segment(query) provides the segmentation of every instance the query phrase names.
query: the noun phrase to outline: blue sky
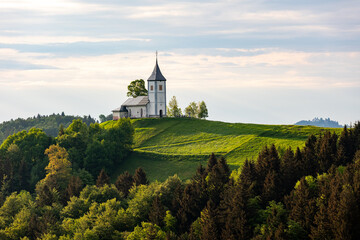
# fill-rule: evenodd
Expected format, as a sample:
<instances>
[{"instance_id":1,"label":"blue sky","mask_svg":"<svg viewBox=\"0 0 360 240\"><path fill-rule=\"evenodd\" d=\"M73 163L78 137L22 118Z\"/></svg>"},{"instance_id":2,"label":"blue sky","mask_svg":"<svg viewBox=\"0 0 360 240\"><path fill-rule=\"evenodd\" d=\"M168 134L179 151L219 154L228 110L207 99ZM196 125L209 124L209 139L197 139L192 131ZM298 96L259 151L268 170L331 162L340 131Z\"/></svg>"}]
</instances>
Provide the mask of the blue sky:
<instances>
[{"instance_id":1,"label":"blue sky","mask_svg":"<svg viewBox=\"0 0 360 240\"><path fill-rule=\"evenodd\" d=\"M141 78L147 79L151 73L155 60L155 51L158 50L160 67L167 80L168 100L175 94L182 109L192 101L204 100L208 106L210 119L220 121L277 124L291 124L297 121L317 117L329 117L343 124L360 120L360 14L360 2L348 0L340 1L284 1L233 0L217 1L161 1L51 0L0 0L0 121L21 117L62 112L75 115L91 115L108 114L126 100L126 88L130 81Z\"/></svg>"}]
</instances>

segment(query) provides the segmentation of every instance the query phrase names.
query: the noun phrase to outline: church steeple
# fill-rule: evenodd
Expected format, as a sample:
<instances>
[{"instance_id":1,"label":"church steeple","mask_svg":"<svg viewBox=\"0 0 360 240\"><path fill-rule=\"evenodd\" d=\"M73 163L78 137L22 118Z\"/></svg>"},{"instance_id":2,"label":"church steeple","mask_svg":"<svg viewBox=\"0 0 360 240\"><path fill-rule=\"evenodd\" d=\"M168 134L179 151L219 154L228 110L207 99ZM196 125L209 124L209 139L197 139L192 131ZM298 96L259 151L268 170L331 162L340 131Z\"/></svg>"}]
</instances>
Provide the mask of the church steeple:
<instances>
[{"instance_id":1,"label":"church steeple","mask_svg":"<svg viewBox=\"0 0 360 240\"><path fill-rule=\"evenodd\" d=\"M165 77L162 74L158 65L158 55L156 50L156 62L155 66L151 75L148 79L148 81L166 81Z\"/></svg>"}]
</instances>

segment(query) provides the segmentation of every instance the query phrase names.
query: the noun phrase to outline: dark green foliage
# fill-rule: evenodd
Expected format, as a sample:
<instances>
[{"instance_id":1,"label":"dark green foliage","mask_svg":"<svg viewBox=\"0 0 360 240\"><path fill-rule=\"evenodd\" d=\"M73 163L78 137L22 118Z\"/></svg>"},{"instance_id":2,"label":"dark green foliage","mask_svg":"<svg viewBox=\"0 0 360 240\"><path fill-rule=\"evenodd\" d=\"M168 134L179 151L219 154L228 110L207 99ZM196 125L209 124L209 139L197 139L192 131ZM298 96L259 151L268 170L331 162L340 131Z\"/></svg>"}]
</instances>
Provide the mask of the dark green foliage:
<instances>
[{"instance_id":1,"label":"dark green foliage","mask_svg":"<svg viewBox=\"0 0 360 240\"><path fill-rule=\"evenodd\" d=\"M46 151L48 163L46 170L47 175L38 183L33 197L29 192L10 193L10 188L26 186L26 181L21 176L30 165L24 165L29 154L35 157L37 152L29 153L28 145L31 137L23 133L25 143L13 141L0 156L0 169L2 177L0 192L0 239L7 239L53 239L226 239L357 239L360 234L360 163L359 128L357 123L352 129L344 128L343 133L339 136L327 132L318 137L310 136L303 149L297 149L295 153L290 149L282 149L280 158L276 146L265 147L259 154L257 162L246 160L238 177L230 178L230 171L225 159L211 154L206 169L200 165L191 180L183 183L177 176L169 177L164 183L156 182L149 183L143 170L139 168L132 177L127 171L118 177L116 185L110 184L110 180L103 169L99 175L96 186L91 185L93 181L89 172L83 169L72 171L66 150L56 145L50 146ZM95 143L107 148L106 140L114 143L119 140L117 130L125 131L127 125L110 133L95 124L90 127L85 126L79 122L74 124L69 130L65 128L63 136L65 145L71 142L81 145L83 139L87 149L90 144ZM109 154L106 149L103 153L105 159L112 159ZM42 139L42 132L32 133ZM123 146L130 143L126 140L121 139ZM104 160L98 156L100 163Z\"/></svg>"},{"instance_id":2,"label":"dark green foliage","mask_svg":"<svg viewBox=\"0 0 360 240\"><path fill-rule=\"evenodd\" d=\"M72 116L61 114L53 114L48 116L44 115L38 115L38 117L32 117L25 119L19 118L15 120L6 121L0 124L0 144L9 136L21 131L25 130L29 130L32 128L38 128L43 129L46 134L53 137L56 137L60 131L61 127L62 126L66 128L71 124L74 119L80 119L88 125L95 123L95 119L94 119L89 116L80 117L78 116Z\"/></svg>"},{"instance_id":3,"label":"dark green foliage","mask_svg":"<svg viewBox=\"0 0 360 240\"><path fill-rule=\"evenodd\" d=\"M66 148L69 154L69 159L72 163L72 169L77 170L83 168L89 172L95 177L96 177L103 167L107 172L112 173L115 165L120 163L128 154L132 148L134 129L129 119L119 119L111 128L105 129L96 123L89 126L79 120L75 120L65 131L63 135L57 137L56 140L59 144L61 146Z\"/></svg>"},{"instance_id":4,"label":"dark green foliage","mask_svg":"<svg viewBox=\"0 0 360 240\"><path fill-rule=\"evenodd\" d=\"M149 183L147 179L146 174L142 168L140 166L138 169L137 168L133 177L134 184L137 186L142 185L147 185Z\"/></svg>"}]
</instances>

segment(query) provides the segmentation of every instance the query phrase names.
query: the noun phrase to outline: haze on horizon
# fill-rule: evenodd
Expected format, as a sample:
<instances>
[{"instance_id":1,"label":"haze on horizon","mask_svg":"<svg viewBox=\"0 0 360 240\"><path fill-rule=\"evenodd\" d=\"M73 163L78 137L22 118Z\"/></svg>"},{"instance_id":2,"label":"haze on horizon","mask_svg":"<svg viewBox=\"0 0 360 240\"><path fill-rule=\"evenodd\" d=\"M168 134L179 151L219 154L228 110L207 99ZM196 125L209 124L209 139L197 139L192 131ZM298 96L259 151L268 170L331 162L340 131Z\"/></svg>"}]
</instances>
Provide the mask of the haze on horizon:
<instances>
[{"instance_id":1,"label":"haze on horizon","mask_svg":"<svg viewBox=\"0 0 360 240\"><path fill-rule=\"evenodd\" d=\"M175 94L182 110L192 101L204 100L208 105L210 119L219 121L274 124L292 124L300 120L308 120L317 117L331 118L344 125L360 119L360 2L349 0L342 1L328 0L295 2L282 0L274 1L237 1L231 0L219 1L144 1L136 0L128 2L109 0L31 0L0 0L0 122L21 117L25 118L40 114L64 113L74 115L90 115L97 118L101 114L108 114L126 100L127 85L133 80L149 78L155 63L155 51L159 50L159 64L162 72L167 79L168 100Z\"/></svg>"}]
</instances>

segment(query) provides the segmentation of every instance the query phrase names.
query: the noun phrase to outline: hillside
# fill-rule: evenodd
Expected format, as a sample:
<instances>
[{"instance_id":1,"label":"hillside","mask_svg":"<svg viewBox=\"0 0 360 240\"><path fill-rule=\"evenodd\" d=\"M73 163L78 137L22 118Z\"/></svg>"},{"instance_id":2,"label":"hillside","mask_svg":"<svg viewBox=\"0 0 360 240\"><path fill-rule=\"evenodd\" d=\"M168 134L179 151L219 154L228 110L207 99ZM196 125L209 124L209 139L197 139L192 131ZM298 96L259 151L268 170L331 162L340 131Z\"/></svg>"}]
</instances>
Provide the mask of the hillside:
<instances>
[{"instance_id":1,"label":"hillside","mask_svg":"<svg viewBox=\"0 0 360 240\"><path fill-rule=\"evenodd\" d=\"M184 118L164 118L162 119L140 119L132 120L135 127L134 151L130 157L118 167L116 176L126 170L132 172L139 166L143 167L147 174L150 180L164 180L170 175L177 174L184 179L190 178L197 167L200 163L204 164L211 153L224 156L232 169L235 169L242 165L246 158L251 159L256 159L258 152L266 145L275 144L280 153L290 146L294 149L303 146L305 141L310 134L318 135L326 129L310 126L280 125L268 125L252 124L232 123ZM110 126L115 122L109 121L102 124L105 128ZM341 129L330 129L339 133Z\"/></svg>"},{"instance_id":2,"label":"hillside","mask_svg":"<svg viewBox=\"0 0 360 240\"><path fill-rule=\"evenodd\" d=\"M38 128L43 129L46 134L51 136L56 137L58 133L60 125L63 125L64 128L68 127L74 119L80 119L88 125L95 122L95 119L91 118L91 116L85 116L83 117L67 115L63 114L41 115L39 114L36 116L25 119L19 118L14 120L6 121L0 124L0 144L9 136L13 134L24 130L28 130L32 128Z\"/></svg>"}]
</instances>

